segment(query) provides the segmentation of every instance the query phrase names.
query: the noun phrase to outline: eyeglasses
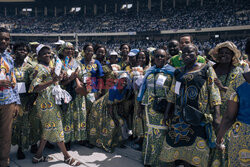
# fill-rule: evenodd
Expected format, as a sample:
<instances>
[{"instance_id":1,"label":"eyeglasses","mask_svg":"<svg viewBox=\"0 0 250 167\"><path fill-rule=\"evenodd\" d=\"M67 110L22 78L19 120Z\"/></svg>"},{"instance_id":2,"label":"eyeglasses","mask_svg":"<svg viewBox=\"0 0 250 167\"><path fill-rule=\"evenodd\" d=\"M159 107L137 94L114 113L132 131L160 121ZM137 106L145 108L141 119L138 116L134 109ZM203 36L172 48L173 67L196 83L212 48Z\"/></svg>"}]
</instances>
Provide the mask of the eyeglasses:
<instances>
[{"instance_id":1,"label":"eyeglasses","mask_svg":"<svg viewBox=\"0 0 250 167\"><path fill-rule=\"evenodd\" d=\"M155 58L165 58L165 55L155 55Z\"/></svg>"}]
</instances>

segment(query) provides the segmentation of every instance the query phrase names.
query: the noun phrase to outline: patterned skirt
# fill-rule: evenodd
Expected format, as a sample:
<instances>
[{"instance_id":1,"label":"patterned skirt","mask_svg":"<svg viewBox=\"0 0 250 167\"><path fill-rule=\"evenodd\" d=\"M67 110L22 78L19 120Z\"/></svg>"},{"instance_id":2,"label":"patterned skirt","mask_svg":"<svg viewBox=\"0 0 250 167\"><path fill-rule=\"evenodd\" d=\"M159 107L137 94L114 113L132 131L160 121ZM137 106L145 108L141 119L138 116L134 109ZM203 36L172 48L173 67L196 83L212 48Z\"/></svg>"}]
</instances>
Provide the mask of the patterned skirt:
<instances>
[{"instance_id":1,"label":"patterned skirt","mask_svg":"<svg viewBox=\"0 0 250 167\"><path fill-rule=\"evenodd\" d=\"M145 134L143 144L142 156L144 163L144 165L159 166L160 166L159 156L161 152L164 138L166 133L166 128L163 124L163 119L164 115L155 111L152 109L152 105L146 105L145 108L146 121L145 130Z\"/></svg>"},{"instance_id":2,"label":"patterned skirt","mask_svg":"<svg viewBox=\"0 0 250 167\"><path fill-rule=\"evenodd\" d=\"M173 162L177 160L182 160L187 162L190 164L195 166L206 167L208 166L209 152L210 150L205 140L200 137L197 137L194 143L190 146L176 147L172 147L164 140L163 146L160 157L160 160L166 162Z\"/></svg>"},{"instance_id":3,"label":"patterned skirt","mask_svg":"<svg viewBox=\"0 0 250 167\"><path fill-rule=\"evenodd\" d=\"M70 142L85 140L87 139L86 122L87 115L86 108L85 97L81 97L80 95L77 95L75 99L73 101L72 100L68 106L68 110L66 111L62 111L63 123L64 134L65 142L67 142L72 141Z\"/></svg>"},{"instance_id":4,"label":"patterned skirt","mask_svg":"<svg viewBox=\"0 0 250 167\"><path fill-rule=\"evenodd\" d=\"M118 111L117 105L113 104L112 106L114 114L114 118L113 116L112 118L108 110L108 98L108 94L107 94L102 97L93 103L93 105L88 117L88 128L89 141L90 143L102 148L107 151L110 152L115 146L119 145L122 140L123 140L122 135L122 130L121 130L124 123L124 119L122 119L119 115L117 109Z\"/></svg>"}]
</instances>

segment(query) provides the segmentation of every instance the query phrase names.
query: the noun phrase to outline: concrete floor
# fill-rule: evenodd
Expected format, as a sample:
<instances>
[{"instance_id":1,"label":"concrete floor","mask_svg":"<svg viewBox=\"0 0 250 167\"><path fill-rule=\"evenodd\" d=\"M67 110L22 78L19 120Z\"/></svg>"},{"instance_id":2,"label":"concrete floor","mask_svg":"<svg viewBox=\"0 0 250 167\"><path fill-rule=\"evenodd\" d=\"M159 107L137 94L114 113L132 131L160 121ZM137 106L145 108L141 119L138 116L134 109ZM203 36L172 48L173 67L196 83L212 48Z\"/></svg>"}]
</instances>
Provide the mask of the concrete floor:
<instances>
[{"instance_id":1,"label":"concrete floor","mask_svg":"<svg viewBox=\"0 0 250 167\"><path fill-rule=\"evenodd\" d=\"M77 144L73 144L70 152L68 153L71 155L83 164L80 166L88 167L143 167L143 165L141 159L141 152L140 152L128 147L124 149L118 148L116 148L114 153L108 153L102 150L103 149L95 148L91 149L81 146ZM55 149L51 150L47 148L45 148L44 154L49 155L54 158L54 160L50 162L42 162L37 164L33 164L32 162L32 158L33 154L31 154L29 150L25 151L26 159L22 160L17 160L16 156L17 146L12 146L10 156L10 167L69 167L69 165L65 164L63 161L63 157L62 153L59 152L59 148L57 146Z\"/></svg>"}]
</instances>

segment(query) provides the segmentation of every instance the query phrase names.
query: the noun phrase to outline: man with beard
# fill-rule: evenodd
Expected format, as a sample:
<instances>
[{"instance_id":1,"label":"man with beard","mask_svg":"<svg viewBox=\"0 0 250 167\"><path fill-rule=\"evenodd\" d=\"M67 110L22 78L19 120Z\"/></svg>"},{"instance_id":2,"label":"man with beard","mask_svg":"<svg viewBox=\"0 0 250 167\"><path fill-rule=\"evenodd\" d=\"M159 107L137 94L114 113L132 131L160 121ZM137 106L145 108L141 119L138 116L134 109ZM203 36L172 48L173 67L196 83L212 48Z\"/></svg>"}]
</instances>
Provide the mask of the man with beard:
<instances>
[{"instance_id":1,"label":"man with beard","mask_svg":"<svg viewBox=\"0 0 250 167\"><path fill-rule=\"evenodd\" d=\"M12 58L8 52L6 50L10 42L10 34L8 30L4 28L0 27L0 62L1 66L0 77L0 166L2 167L6 167L8 166L8 162L11 145L12 126L13 118L16 117L19 110L20 100L16 85L16 81L14 73L14 62Z\"/></svg>"}]
</instances>

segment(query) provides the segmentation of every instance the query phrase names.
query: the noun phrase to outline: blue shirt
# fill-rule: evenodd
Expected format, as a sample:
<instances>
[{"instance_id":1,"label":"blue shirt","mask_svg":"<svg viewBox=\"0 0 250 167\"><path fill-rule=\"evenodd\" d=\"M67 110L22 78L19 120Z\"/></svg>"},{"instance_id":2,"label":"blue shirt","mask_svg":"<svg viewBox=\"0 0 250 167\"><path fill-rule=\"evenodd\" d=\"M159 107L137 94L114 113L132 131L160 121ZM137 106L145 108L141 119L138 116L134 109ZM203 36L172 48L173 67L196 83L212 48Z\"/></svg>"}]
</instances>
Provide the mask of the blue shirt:
<instances>
[{"instance_id":1,"label":"blue shirt","mask_svg":"<svg viewBox=\"0 0 250 167\"><path fill-rule=\"evenodd\" d=\"M250 84L246 82L245 82L239 86L236 91L239 97L239 110L237 116L237 120L238 120L247 124L250 125L250 101L249 97L250 93Z\"/></svg>"},{"instance_id":2,"label":"blue shirt","mask_svg":"<svg viewBox=\"0 0 250 167\"><path fill-rule=\"evenodd\" d=\"M85 64L84 59L84 57L81 61L82 64L84 65L87 72L89 76L90 78L91 76L91 81L92 91L90 92L94 93L98 91L98 78L102 77L104 76L104 72L101 64L98 60L94 60L94 63L90 64Z\"/></svg>"},{"instance_id":3,"label":"blue shirt","mask_svg":"<svg viewBox=\"0 0 250 167\"><path fill-rule=\"evenodd\" d=\"M13 103L20 104L21 104L20 99L18 92L18 90L16 84L16 80L14 70L14 62L12 58L9 53L5 51L3 54L0 54L1 55L0 62L0 74L2 78L0 80L8 80L12 82L14 86L15 87L10 87L6 88L4 87L0 87L0 105L5 105ZM3 78L4 76L4 79Z\"/></svg>"}]
</instances>

